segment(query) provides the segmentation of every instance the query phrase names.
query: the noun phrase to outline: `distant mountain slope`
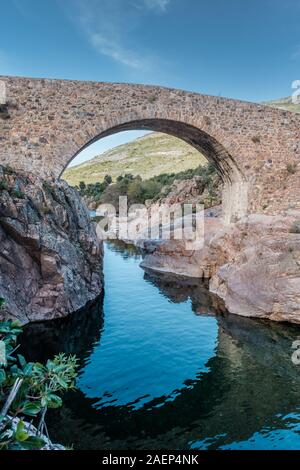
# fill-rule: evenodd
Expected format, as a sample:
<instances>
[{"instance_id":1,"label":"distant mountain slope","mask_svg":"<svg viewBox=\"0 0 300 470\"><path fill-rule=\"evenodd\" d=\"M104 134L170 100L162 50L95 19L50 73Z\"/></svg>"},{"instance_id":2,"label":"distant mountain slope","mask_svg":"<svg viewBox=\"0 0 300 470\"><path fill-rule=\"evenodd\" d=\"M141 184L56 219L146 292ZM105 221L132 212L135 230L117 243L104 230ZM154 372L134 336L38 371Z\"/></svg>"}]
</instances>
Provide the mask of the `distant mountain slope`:
<instances>
[{"instance_id":1,"label":"distant mountain slope","mask_svg":"<svg viewBox=\"0 0 300 470\"><path fill-rule=\"evenodd\" d=\"M80 181L84 181L87 185L89 183L101 182L106 174L111 175L114 181L117 176L129 173L136 175L140 175L144 180L163 173L177 173L189 169L195 168L202 164L204 165L208 162L198 151L180 139L161 133L152 133L126 144L116 147L80 165L69 168L64 172L63 177L71 186L78 185Z\"/></svg>"},{"instance_id":2,"label":"distant mountain slope","mask_svg":"<svg viewBox=\"0 0 300 470\"><path fill-rule=\"evenodd\" d=\"M300 104L294 104L292 101L291 95L290 97L283 98L266 102L263 102L263 104L276 108L278 108L293 112L300 113Z\"/></svg>"}]
</instances>

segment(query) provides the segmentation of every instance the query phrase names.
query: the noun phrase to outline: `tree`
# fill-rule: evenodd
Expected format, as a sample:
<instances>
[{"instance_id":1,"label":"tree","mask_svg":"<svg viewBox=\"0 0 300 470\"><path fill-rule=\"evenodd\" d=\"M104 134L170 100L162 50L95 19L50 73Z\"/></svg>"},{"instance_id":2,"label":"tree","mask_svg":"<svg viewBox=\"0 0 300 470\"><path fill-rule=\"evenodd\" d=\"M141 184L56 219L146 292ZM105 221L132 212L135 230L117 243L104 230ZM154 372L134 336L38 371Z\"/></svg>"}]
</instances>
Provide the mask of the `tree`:
<instances>
[{"instance_id":1,"label":"tree","mask_svg":"<svg viewBox=\"0 0 300 470\"><path fill-rule=\"evenodd\" d=\"M162 186L160 183L155 180L147 180L142 183L142 187L143 201L144 202L148 199L152 199L157 196L161 192Z\"/></svg>"},{"instance_id":2,"label":"tree","mask_svg":"<svg viewBox=\"0 0 300 470\"><path fill-rule=\"evenodd\" d=\"M106 182L108 186L110 184L112 183L112 177L109 175L105 175L104 180L105 184Z\"/></svg>"},{"instance_id":3,"label":"tree","mask_svg":"<svg viewBox=\"0 0 300 470\"><path fill-rule=\"evenodd\" d=\"M142 183L139 179L135 179L129 184L127 192L128 199L128 203L130 204L135 203L142 203L143 201L143 190Z\"/></svg>"},{"instance_id":4,"label":"tree","mask_svg":"<svg viewBox=\"0 0 300 470\"><path fill-rule=\"evenodd\" d=\"M84 194L84 192L86 189L86 185L84 181L80 181L79 183L79 187L80 193Z\"/></svg>"}]
</instances>

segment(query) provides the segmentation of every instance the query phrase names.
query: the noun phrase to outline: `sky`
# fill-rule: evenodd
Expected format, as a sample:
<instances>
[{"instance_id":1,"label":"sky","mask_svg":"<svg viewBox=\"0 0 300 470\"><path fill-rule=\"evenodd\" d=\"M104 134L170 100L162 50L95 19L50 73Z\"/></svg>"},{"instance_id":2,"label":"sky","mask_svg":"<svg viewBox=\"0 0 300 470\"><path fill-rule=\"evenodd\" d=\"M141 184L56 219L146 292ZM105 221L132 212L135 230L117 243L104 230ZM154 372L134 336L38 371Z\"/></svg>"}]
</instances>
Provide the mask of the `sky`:
<instances>
[{"instance_id":1,"label":"sky","mask_svg":"<svg viewBox=\"0 0 300 470\"><path fill-rule=\"evenodd\" d=\"M300 0L69 0L1 0L0 57L0 75L7 75L153 84L189 90L201 93L258 102L292 95L291 82L300 79ZM142 134L136 132L119 134L101 140L74 161L88 158L93 152L97 153Z\"/></svg>"}]
</instances>

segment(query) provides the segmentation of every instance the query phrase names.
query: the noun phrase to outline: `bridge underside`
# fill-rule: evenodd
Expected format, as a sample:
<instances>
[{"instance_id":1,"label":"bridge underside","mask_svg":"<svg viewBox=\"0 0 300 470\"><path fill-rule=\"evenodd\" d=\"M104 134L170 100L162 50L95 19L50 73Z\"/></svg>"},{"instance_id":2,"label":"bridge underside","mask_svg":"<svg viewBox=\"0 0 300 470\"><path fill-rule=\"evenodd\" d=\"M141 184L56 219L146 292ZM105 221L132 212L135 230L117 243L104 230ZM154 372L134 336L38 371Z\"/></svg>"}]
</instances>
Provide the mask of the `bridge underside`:
<instances>
[{"instance_id":1,"label":"bridge underside","mask_svg":"<svg viewBox=\"0 0 300 470\"><path fill-rule=\"evenodd\" d=\"M176 121L161 119L144 119L121 124L104 132L100 135L87 142L71 160L86 147L92 143L102 138L119 132L131 130L148 130L165 133L181 139L195 148L211 163L215 166L223 182L223 216L225 223L246 215L247 211L247 200L248 184L246 178L236 164L234 160L221 144L202 130L188 124Z\"/></svg>"}]
</instances>

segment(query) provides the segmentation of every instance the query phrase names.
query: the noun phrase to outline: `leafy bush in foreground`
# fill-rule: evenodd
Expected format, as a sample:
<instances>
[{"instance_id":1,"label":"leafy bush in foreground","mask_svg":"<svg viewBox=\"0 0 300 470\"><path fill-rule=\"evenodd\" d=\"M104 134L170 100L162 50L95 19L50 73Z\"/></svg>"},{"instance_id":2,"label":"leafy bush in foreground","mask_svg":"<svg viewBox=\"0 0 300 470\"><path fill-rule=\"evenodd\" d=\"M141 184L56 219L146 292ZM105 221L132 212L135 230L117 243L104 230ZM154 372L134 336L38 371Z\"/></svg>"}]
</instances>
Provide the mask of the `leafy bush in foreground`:
<instances>
[{"instance_id":1,"label":"leafy bush in foreground","mask_svg":"<svg viewBox=\"0 0 300 470\"><path fill-rule=\"evenodd\" d=\"M47 410L51 408L59 408L62 404L61 393L73 388L78 364L75 356L68 356L61 354L55 356L53 360L48 360L46 364L27 362L23 356L17 353L17 337L23 331L17 322L9 321L0 323L0 450L14 450L41 449L45 444L44 435L49 439L45 418ZM34 420L36 427L36 435L28 432L28 420Z\"/></svg>"}]
</instances>

